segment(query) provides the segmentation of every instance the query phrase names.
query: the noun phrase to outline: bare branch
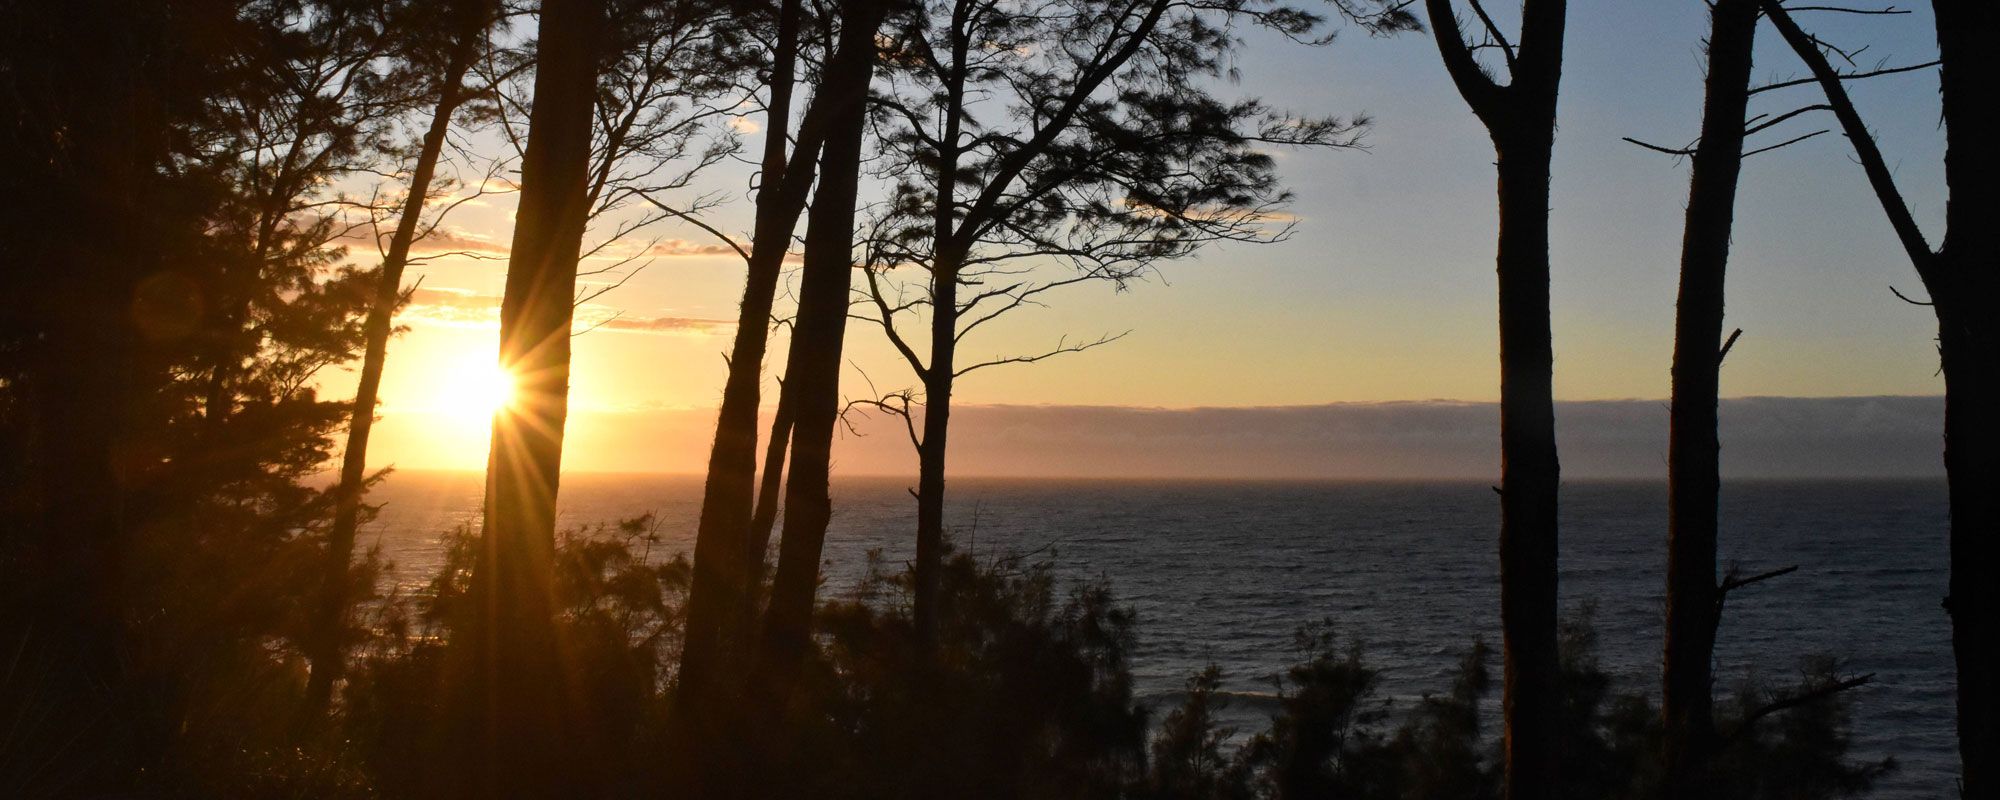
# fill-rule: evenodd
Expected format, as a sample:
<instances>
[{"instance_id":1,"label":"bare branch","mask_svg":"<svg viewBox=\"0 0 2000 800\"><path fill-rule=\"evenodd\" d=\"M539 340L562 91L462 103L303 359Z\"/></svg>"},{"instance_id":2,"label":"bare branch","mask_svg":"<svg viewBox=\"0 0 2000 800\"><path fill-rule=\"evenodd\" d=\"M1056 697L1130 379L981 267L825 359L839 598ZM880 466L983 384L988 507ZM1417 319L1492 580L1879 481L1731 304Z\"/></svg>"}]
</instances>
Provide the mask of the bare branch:
<instances>
[{"instance_id":1,"label":"bare branch","mask_svg":"<svg viewBox=\"0 0 2000 800\"><path fill-rule=\"evenodd\" d=\"M1919 306L1934 306L1935 302L1916 301L1905 295L1891 285L1888 288L1897 298L1909 304Z\"/></svg>"},{"instance_id":2,"label":"bare branch","mask_svg":"<svg viewBox=\"0 0 2000 800\"><path fill-rule=\"evenodd\" d=\"M730 247L747 263L750 259L749 253L738 243L719 230L691 215L663 204L651 196L646 190L634 188L629 192L639 197L663 212L681 219L709 233Z\"/></svg>"},{"instance_id":3,"label":"bare branch","mask_svg":"<svg viewBox=\"0 0 2000 800\"><path fill-rule=\"evenodd\" d=\"M1734 330L1726 340L1719 350L1717 357L1717 363L1720 364L1727 356L1743 332L1741 328Z\"/></svg>"},{"instance_id":4,"label":"bare branch","mask_svg":"<svg viewBox=\"0 0 2000 800\"><path fill-rule=\"evenodd\" d=\"M1731 576L1725 579L1718 588L1720 593L1725 595L1729 592L1747 586L1793 573L1800 568L1796 565L1745 577ZM1731 336L1732 343L1735 337Z\"/></svg>"},{"instance_id":5,"label":"bare branch","mask_svg":"<svg viewBox=\"0 0 2000 800\"><path fill-rule=\"evenodd\" d=\"M1812 104L1786 112L1761 123L1756 121L1769 115L1760 115L1746 122L1744 133L1746 137L1768 129L1785 121L1809 112L1819 110L1832 110L1833 106L1826 104Z\"/></svg>"},{"instance_id":6,"label":"bare branch","mask_svg":"<svg viewBox=\"0 0 2000 800\"><path fill-rule=\"evenodd\" d=\"M1630 137L1621 137L1623 141L1651 150L1675 156L1691 156L1695 154L1694 144L1681 148L1673 148L1649 143Z\"/></svg>"},{"instance_id":7,"label":"bare branch","mask_svg":"<svg viewBox=\"0 0 2000 800\"><path fill-rule=\"evenodd\" d=\"M1869 9L1833 6L1789 6L1785 9L1790 13L1813 12L1832 12L1862 15L1903 15L1913 13L1893 6L1878 9Z\"/></svg>"},{"instance_id":8,"label":"bare branch","mask_svg":"<svg viewBox=\"0 0 2000 800\"><path fill-rule=\"evenodd\" d=\"M1804 61L1823 91L1863 167L1871 186L1914 267L1927 285L1933 285L1935 256L1899 191L1877 144L1854 106L1843 85L1845 77L1835 71L1809 35L1800 29L1777 0L1762 0L1766 15L1799 57Z\"/></svg>"},{"instance_id":9,"label":"bare branch","mask_svg":"<svg viewBox=\"0 0 2000 800\"><path fill-rule=\"evenodd\" d=\"M1114 342L1123 338L1131 332L1130 330L1114 335L1108 335L1093 341L1074 344L1069 343L1066 338L1059 341L1056 347L1038 354L1000 358L974 364L955 371L952 377L957 378L976 370L999 365L1033 363L1064 354L1081 352Z\"/></svg>"},{"instance_id":10,"label":"bare branch","mask_svg":"<svg viewBox=\"0 0 2000 800\"><path fill-rule=\"evenodd\" d=\"M1898 67L1879 69L1865 72L1835 73L1831 77L1840 81L1849 81L1922 70L1941 65L1941 61L1933 60L1928 62ZM1784 81L1751 88L1747 93L1753 96L1760 93L1820 82L1820 77L1809 77Z\"/></svg>"},{"instance_id":11,"label":"bare branch","mask_svg":"<svg viewBox=\"0 0 2000 800\"><path fill-rule=\"evenodd\" d=\"M1752 155L1773 151L1783 147L1798 143L1829 132L1826 128L1793 138L1776 144L1749 150L1743 153L1742 157L1746 158Z\"/></svg>"},{"instance_id":12,"label":"bare branch","mask_svg":"<svg viewBox=\"0 0 2000 800\"><path fill-rule=\"evenodd\" d=\"M1478 0L1467 0L1469 5L1480 20L1498 48L1503 54L1507 65L1510 71L1514 68L1515 60L1515 52L1502 31L1496 24Z\"/></svg>"}]
</instances>

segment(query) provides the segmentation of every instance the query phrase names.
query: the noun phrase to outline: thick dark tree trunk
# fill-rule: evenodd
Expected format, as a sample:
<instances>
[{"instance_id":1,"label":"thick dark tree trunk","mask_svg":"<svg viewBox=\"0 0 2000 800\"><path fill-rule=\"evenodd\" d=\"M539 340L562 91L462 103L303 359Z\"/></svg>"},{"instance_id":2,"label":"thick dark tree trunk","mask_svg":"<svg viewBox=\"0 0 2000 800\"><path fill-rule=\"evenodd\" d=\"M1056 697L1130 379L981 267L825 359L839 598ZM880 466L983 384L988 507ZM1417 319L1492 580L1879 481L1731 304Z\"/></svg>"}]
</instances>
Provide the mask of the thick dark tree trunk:
<instances>
[{"instance_id":1,"label":"thick dark tree trunk","mask_svg":"<svg viewBox=\"0 0 2000 800\"><path fill-rule=\"evenodd\" d=\"M350 568L366 480L366 458L394 313L401 297L402 278L452 118L464 98L462 86L479 38L477 33L468 33L458 46L441 81L440 94L413 169L405 204L377 277L374 300L365 324L365 349L343 455L333 523L328 536L325 569L312 640L306 650L312 669L307 690L305 715L322 714L330 699L334 682L341 677L344 667L347 614L350 603Z\"/></svg>"},{"instance_id":2,"label":"thick dark tree trunk","mask_svg":"<svg viewBox=\"0 0 2000 800\"><path fill-rule=\"evenodd\" d=\"M1895 233L1932 298L1939 325L1938 342L1946 388L1945 459L1950 497L1950 586L1944 606L1951 619L1958 680L1957 717L1964 798L2000 798L2000 663L2000 586L1991 578L2000 565L2000 411L2000 324L1994 321L2000 305L2000 155L1992 146L2000 134L2000 109L1991 100L2000 90L2000 61L1989 54L1993 40L2000 37L2000 5L1982 0L1938 0L1934 2L1940 66L1940 91L1946 140L1945 177L1949 192L1943 245L1933 252L1896 186L1889 166L1818 42L1802 30L1777 0L1760 0L1765 14L1812 72L1833 109Z\"/></svg>"},{"instance_id":3,"label":"thick dark tree trunk","mask_svg":"<svg viewBox=\"0 0 2000 800\"><path fill-rule=\"evenodd\" d=\"M1504 649L1504 702L1508 797L1518 799L1556 797L1561 728L1557 646L1558 609L1557 528L1559 465L1555 440L1549 300L1548 215L1550 139L1502 144L1498 166L1500 223L1497 261L1501 352L1501 612Z\"/></svg>"},{"instance_id":4,"label":"thick dark tree trunk","mask_svg":"<svg viewBox=\"0 0 2000 800\"><path fill-rule=\"evenodd\" d=\"M1993 148L2000 135L2000 109L1992 100L2000 90L2000 62L1990 50L2000 35L2000 6L1980 0L1938 0L1934 3L1942 69L1940 75L1947 143L1946 178L1950 189L1945 240L1936 257L1936 279L1928 279L1939 320L1939 342L1946 385L1945 455L1951 502L1949 609L1959 685L1957 712L1965 798L2000 799L2000 679L2000 583L1993 579L2000 566L2000 155Z\"/></svg>"},{"instance_id":5,"label":"thick dark tree trunk","mask_svg":"<svg viewBox=\"0 0 2000 800\"><path fill-rule=\"evenodd\" d=\"M757 664L759 702L770 712L780 712L788 701L808 645L823 544L832 511L829 488L831 446L839 409L839 379L853 265L853 236L862 144L866 120L865 107L857 102L837 120L827 140L806 236L804 273L787 372L787 391L795 405L792 454L779 556Z\"/></svg>"},{"instance_id":6,"label":"thick dark tree trunk","mask_svg":"<svg viewBox=\"0 0 2000 800\"><path fill-rule=\"evenodd\" d=\"M1713 723L1711 662L1721 606L1716 574L1719 486L1718 400L1726 273L1742 152L1754 37L1759 14L1755 0L1719 0L1711 12L1706 91L1700 140L1693 159L1685 222L1672 375L1669 464L1669 519L1664 653L1662 682L1663 762L1667 797L1696 799L1713 794L1702 777L1716 743Z\"/></svg>"},{"instance_id":7,"label":"thick dark tree trunk","mask_svg":"<svg viewBox=\"0 0 2000 800\"><path fill-rule=\"evenodd\" d=\"M1977 302L1947 304L1939 294L1940 344L1946 387L1945 455L1951 503L1951 574L1946 608L1951 618L1958 679L1957 715L1964 798L2000 798L2000 774L1996 774L1993 759L2000 756L2000 695L2000 629L2000 594L1992 577L2000 556L2000 430L2000 322L1993 318L2000 294L1993 292L1994 271L2000 264L1983 265L1988 292Z\"/></svg>"},{"instance_id":8,"label":"thick dark tree trunk","mask_svg":"<svg viewBox=\"0 0 2000 800\"><path fill-rule=\"evenodd\" d=\"M603 0L546 0L542 6L534 105L522 167L521 190L501 316L500 363L516 382L516 403L496 415L489 458L484 526L455 647L457 712L469 714L456 793L484 796L573 796L588 772L582 760L591 750L571 714L556 627L553 570L555 514L569 383L573 291L588 208L586 197L598 45L605 15Z\"/></svg>"},{"instance_id":9,"label":"thick dark tree trunk","mask_svg":"<svg viewBox=\"0 0 2000 800\"><path fill-rule=\"evenodd\" d=\"M1550 171L1566 14L1564 0L1526 0L1518 46L1503 50L1512 81L1499 86L1477 62L1460 29L1450 0L1427 0L1428 13L1445 66L1464 99L1488 129L1497 153L1499 229L1497 252L1501 377L1501 611L1504 648L1504 785L1508 800L1544 800L1562 795L1559 765L1565 730L1558 682L1558 495L1560 475L1554 431L1549 290L1549 211Z\"/></svg>"},{"instance_id":10,"label":"thick dark tree trunk","mask_svg":"<svg viewBox=\"0 0 2000 800\"><path fill-rule=\"evenodd\" d=\"M785 131L789 131L801 12L799 0L782 0L767 115L768 130L746 284L707 473L693 557L693 570L674 708L677 728L691 740L713 738L721 721L712 712L727 692L719 679L727 672L726 653L741 650L733 622L742 622L744 599L738 596L747 584L747 542L753 510L757 461L757 411L774 294L813 170L809 161L800 165L797 152L787 157Z\"/></svg>"},{"instance_id":11,"label":"thick dark tree trunk","mask_svg":"<svg viewBox=\"0 0 2000 800\"><path fill-rule=\"evenodd\" d=\"M154 760L162 731L133 686L126 565L140 521L127 518L131 486L144 480L145 465L132 457L132 416L146 382L138 378L146 341L135 321L135 296L144 278L162 268L163 227L148 201L161 201L159 172L169 148L172 79L159 71L175 48L161 25L180 11L82 0L72 3L11 5L1 12L4 46L24 48L0 58L10 71L8 99L0 103L1 187L12 201L0 234L0 283L32 292L0 309L0 326L18 366L19 413L26 425L24 485L0 487L0 499L21 502L20 517L0 533L0 591L9 602L0 611L0 643L11 654L0 709L16 728L0 758L0 782L25 796L127 795L135 770Z\"/></svg>"}]
</instances>

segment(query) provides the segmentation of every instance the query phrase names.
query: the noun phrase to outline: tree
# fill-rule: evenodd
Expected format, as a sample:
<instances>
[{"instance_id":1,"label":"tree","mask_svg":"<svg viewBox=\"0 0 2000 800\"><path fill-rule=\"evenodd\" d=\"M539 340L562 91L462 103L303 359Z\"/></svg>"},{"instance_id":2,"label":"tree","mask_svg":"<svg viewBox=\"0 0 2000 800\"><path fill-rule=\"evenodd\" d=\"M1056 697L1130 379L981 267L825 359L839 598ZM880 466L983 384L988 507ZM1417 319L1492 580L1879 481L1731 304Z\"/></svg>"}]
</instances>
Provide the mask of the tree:
<instances>
[{"instance_id":1,"label":"tree","mask_svg":"<svg viewBox=\"0 0 2000 800\"><path fill-rule=\"evenodd\" d=\"M685 737L711 737L726 727L722 715L723 699L734 695L738 683L725 679L730 654L743 652L750 533L757 479L757 413L763 361L768 343L771 313L781 269L814 178L820 149L842 108L862 101L862 95L835 76L872 70L874 47L840 49L825 56L818 91L800 119L794 138L783 134L792 129L791 108L800 58L802 11L797 0L783 0L777 9L778 23L765 105L768 125L751 247L746 254L746 285L710 456L696 538L691 589L686 614L686 631L674 704L675 728Z\"/></svg>"},{"instance_id":2,"label":"tree","mask_svg":"<svg viewBox=\"0 0 2000 800\"><path fill-rule=\"evenodd\" d=\"M1557 656L1558 589L1557 514L1560 474L1554 427L1549 290L1549 187L1566 11L1566 0L1524 0L1518 47L1510 43L1477 0L1468 0L1491 40L1476 46L1464 38L1450 0L1425 0L1445 68L1465 101L1487 128L1497 153L1499 227L1497 253L1501 374L1501 515L1500 550L1506 793L1513 800L1555 797L1559 792ZM1498 49L1511 80L1503 86L1477 61L1475 46Z\"/></svg>"},{"instance_id":3,"label":"tree","mask_svg":"<svg viewBox=\"0 0 2000 800\"><path fill-rule=\"evenodd\" d=\"M227 453L250 446L241 440L256 430L230 432L231 418L242 405L274 402L300 381L296 373L344 361L347 353L301 365L264 363L268 342L290 330L287 318L310 310L317 270L337 260L336 244L352 226L343 212L352 204L334 188L338 180L375 166L379 153L377 140L390 120L407 106L391 99L380 66L392 42L383 4L358 0L262 0L243 4L240 14L246 23L245 87L221 98L213 159L230 177L231 198L213 225L222 265L206 290L211 310L203 405L209 452Z\"/></svg>"},{"instance_id":4,"label":"tree","mask_svg":"<svg viewBox=\"0 0 2000 800\"><path fill-rule=\"evenodd\" d=\"M866 67L827 77L843 84L821 89L854 98L833 122L821 153L819 177L808 220L797 314L794 322L783 391L791 419L790 475L785 485L785 512L778 560L751 683L752 699L772 722L790 697L808 647L824 539L831 516L829 485L832 440L839 411L839 378L854 264L855 224L868 107L860 101L874 73L875 34L890 4L885 0L857 0L847 4L841 23L840 51L869 52Z\"/></svg>"},{"instance_id":5,"label":"tree","mask_svg":"<svg viewBox=\"0 0 2000 800\"><path fill-rule=\"evenodd\" d=\"M168 379L162 352L182 347L196 324L180 303L144 304L153 293L182 297L181 258L197 249L218 188L211 173L178 168L193 161L193 144L173 134L205 120L212 109L205 100L229 82L216 66L235 54L233 10L223 3L177 2L141 6L87 1L71 3L0 2L0 186L14 201L0 226L0 285L10 299L0 319L0 379L7 426L4 504L15 515L0 538L0 583L6 594L0 624L7 646L30 656L14 674L25 680L38 670L47 677L45 701L65 711L41 732L24 737L21 759L44 758L42 776L8 783L27 792L117 793L128 787L157 744L139 718L132 687L128 554L136 533L131 488L150 477L152 464L124 457L141 433L157 431L148 400ZM182 37L204 28L220 35L199 40L204 47L184 47Z\"/></svg>"},{"instance_id":6,"label":"tree","mask_svg":"<svg viewBox=\"0 0 2000 800\"><path fill-rule=\"evenodd\" d=\"M402 278L424 219L424 211L454 117L478 89L465 84L490 30L499 21L500 5L492 0L469 0L442 6L433 17L404 20L415 40L406 44L404 77L414 82L434 101L410 171L399 218L376 273L365 328L366 341L335 498L335 509L326 547L327 565L312 634L306 648L312 671L307 691L306 715L316 715L325 708L344 667L348 610L354 590L350 568L367 480L366 461L394 313L403 299Z\"/></svg>"},{"instance_id":7,"label":"tree","mask_svg":"<svg viewBox=\"0 0 2000 800\"><path fill-rule=\"evenodd\" d=\"M1321 19L1298 9L1245 0L1193 7L1168 0L1068 3L956 1L923 4L899 29L898 67L884 107L893 127L884 134L885 175L897 176L890 198L878 211L866 275L876 321L922 385L922 433L917 432L908 393L876 406L904 415L919 456L914 615L919 639L935 640L943 547L946 463L952 395L957 379L976 370L1086 350L1118 337L1061 343L1042 353L960 363L957 350L969 334L1005 313L1044 301L1048 292L1093 280L1123 286L1159 264L1219 241L1268 242L1285 235L1266 226L1289 196L1278 187L1268 146L1352 147L1364 122L1300 118L1273 112L1256 100L1224 102L1195 82L1218 73L1237 43L1228 25L1243 20L1295 38L1312 34ZM1380 32L1405 28L1413 21L1393 4L1364 17L1359 3L1336 6ZM898 315L927 316L928 337L914 341L898 328ZM912 286L886 286L902 268L919 273Z\"/></svg>"},{"instance_id":8,"label":"tree","mask_svg":"<svg viewBox=\"0 0 2000 800\"><path fill-rule=\"evenodd\" d=\"M454 707L471 729L461 732L460 792L555 797L573 789L589 745L570 739L552 583L555 515L569 380L572 301L585 226L598 57L607 11L603 0L549 0L542 5L534 99L501 316L499 363L516 383L516 402L495 417L488 467L483 529L465 606L469 615L454 644L457 665Z\"/></svg>"},{"instance_id":9,"label":"tree","mask_svg":"<svg viewBox=\"0 0 2000 800\"><path fill-rule=\"evenodd\" d=\"M1929 67L1933 64L1843 73L1832 66L1828 52L1849 61L1848 54L1805 32L1780 2L1764 0L1761 7L1788 44L1807 66L1812 78L1770 86L1816 83L1830 105L1898 239L1925 287L1938 322L1938 349L1945 382L1945 460L1950 498L1950 585L1943 606L1950 616L1958 679L1957 717L1964 797L2000 798L2000 655L2000 587L1991 577L2000 564L2000 412L2000 254L2000 162L1991 145L2000 138L2000 116L1990 99L2000 93L2000 61L1987 52L2000 31L2000 9L1990 2L1939 0L1933 3L1939 51L1939 77L1946 145L1944 170L1948 193L1944 237L1936 249L1928 242L1896 185L1890 167L1843 85L1847 80Z\"/></svg>"},{"instance_id":10,"label":"tree","mask_svg":"<svg viewBox=\"0 0 2000 800\"><path fill-rule=\"evenodd\" d=\"M1754 35L1759 15L1754 0L1721 0L1712 7L1701 136L1694 150L1685 222L1670 401L1669 512L1665 638L1662 682L1663 754L1667 797L1699 798L1711 793L1704 782L1705 764L1719 744L1714 728L1712 658L1722 599L1716 580L1719 480L1718 406L1726 273L1737 184L1743 156Z\"/></svg>"}]
</instances>

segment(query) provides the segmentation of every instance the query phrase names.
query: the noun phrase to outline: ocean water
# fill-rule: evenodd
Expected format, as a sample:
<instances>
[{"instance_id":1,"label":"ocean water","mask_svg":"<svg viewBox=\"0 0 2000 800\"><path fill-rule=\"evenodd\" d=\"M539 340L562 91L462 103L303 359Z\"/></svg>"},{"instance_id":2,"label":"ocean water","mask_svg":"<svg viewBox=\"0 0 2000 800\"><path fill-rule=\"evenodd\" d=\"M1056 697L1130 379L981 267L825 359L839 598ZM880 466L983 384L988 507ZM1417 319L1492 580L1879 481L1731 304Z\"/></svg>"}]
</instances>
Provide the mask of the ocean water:
<instances>
[{"instance_id":1,"label":"ocean water","mask_svg":"<svg viewBox=\"0 0 2000 800\"><path fill-rule=\"evenodd\" d=\"M1211 662L1225 669L1229 688L1253 699L1235 710L1250 715L1275 674L1293 661L1292 634L1302 624L1329 618L1342 641L1363 643L1368 663L1383 670L1383 693L1402 700L1447 688L1451 671L1476 636L1498 644L1497 497L1485 483L1276 483L954 479L948 517L961 548L984 558L1033 551L1069 580L1106 580L1141 621L1134 668L1141 697L1160 709L1173 702L1185 676ZM1802 656L1830 652L1876 682L1853 693L1858 756L1895 755L1902 767L1878 787L1877 798L1955 796L1956 765L1948 620L1939 605L1947 586L1946 490L1940 481L1759 481L1724 485L1720 560L1749 574L1798 564L1799 572L1732 593L1719 636L1716 673L1722 689L1753 673L1781 683L1793 677ZM1564 607L1594 606L1602 662L1623 689L1651 690L1657 683L1664 574L1665 486L1657 483L1571 482L1563 488L1561 559ZM479 475L406 472L393 475L370 499L384 503L383 514L362 536L380 543L405 584L420 584L439 562L439 534L479 515ZM834 482L835 516L825 549L827 592L849 587L865 569L865 552L878 547L894 563L913 552L914 505L907 480L862 478ZM653 513L661 520L662 554L690 550L701 495L698 477L582 475L565 477L559 512L566 527Z\"/></svg>"}]
</instances>

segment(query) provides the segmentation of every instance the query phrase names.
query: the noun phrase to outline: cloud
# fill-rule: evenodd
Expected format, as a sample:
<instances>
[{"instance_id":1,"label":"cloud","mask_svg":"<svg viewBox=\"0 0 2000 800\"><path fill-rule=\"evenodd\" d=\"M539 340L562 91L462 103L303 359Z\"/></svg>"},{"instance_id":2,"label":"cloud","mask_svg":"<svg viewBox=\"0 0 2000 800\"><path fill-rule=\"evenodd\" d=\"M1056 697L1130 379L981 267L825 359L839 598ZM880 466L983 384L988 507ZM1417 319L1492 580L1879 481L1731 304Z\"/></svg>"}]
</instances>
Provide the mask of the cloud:
<instances>
[{"instance_id":1,"label":"cloud","mask_svg":"<svg viewBox=\"0 0 2000 800\"><path fill-rule=\"evenodd\" d=\"M711 335L735 330L736 321L730 320L683 317L639 317L617 316L598 324L598 329L603 330L638 333Z\"/></svg>"},{"instance_id":2,"label":"cloud","mask_svg":"<svg viewBox=\"0 0 2000 800\"><path fill-rule=\"evenodd\" d=\"M498 328L501 297L464 289L420 287L412 291L410 299L401 312L401 318L407 321L459 327ZM627 315L606 306L588 304L577 310L575 329L663 335L711 335L733 331L735 323L731 320L673 316L648 317Z\"/></svg>"},{"instance_id":3,"label":"cloud","mask_svg":"<svg viewBox=\"0 0 2000 800\"><path fill-rule=\"evenodd\" d=\"M404 321L454 327L473 327L498 328L500 297L480 294L464 289L419 287L411 291L409 302L399 311L399 318Z\"/></svg>"},{"instance_id":4,"label":"cloud","mask_svg":"<svg viewBox=\"0 0 2000 800\"><path fill-rule=\"evenodd\" d=\"M504 256L510 252L510 243L496 240L490 237L454 228L439 228L412 244L412 253L429 254L452 252L461 252L492 256Z\"/></svg>"},{"instance_id":5,"label":"cloud","mask_svg":"<svg viewBox=\"0 0 2000 800\"><path fill-rule=\"evenodd\" d=\"M655 243L647 249L645 255L651 257L693 257L722 256L737 257L737 251L728 245L720 243L697 243L679 239L667 239Z\"/></svg>"},{"instance_id":6,"label":"cloud","mask_svg":"<svg viewBox=\"0 0 2000 800\"><path fill-rule=\"evenodd\" d=\"M439 227L411 244L412 255L435 255L445 253L465 253L483 256L506 256L510 251L510 243L497 240L485 235L450 227ZM366 226L359 226L346 231L335 243L351 248L366 258L371 258L387 247L393 228L386 227L378 231Z\"/></svg>"}]
</instances>

